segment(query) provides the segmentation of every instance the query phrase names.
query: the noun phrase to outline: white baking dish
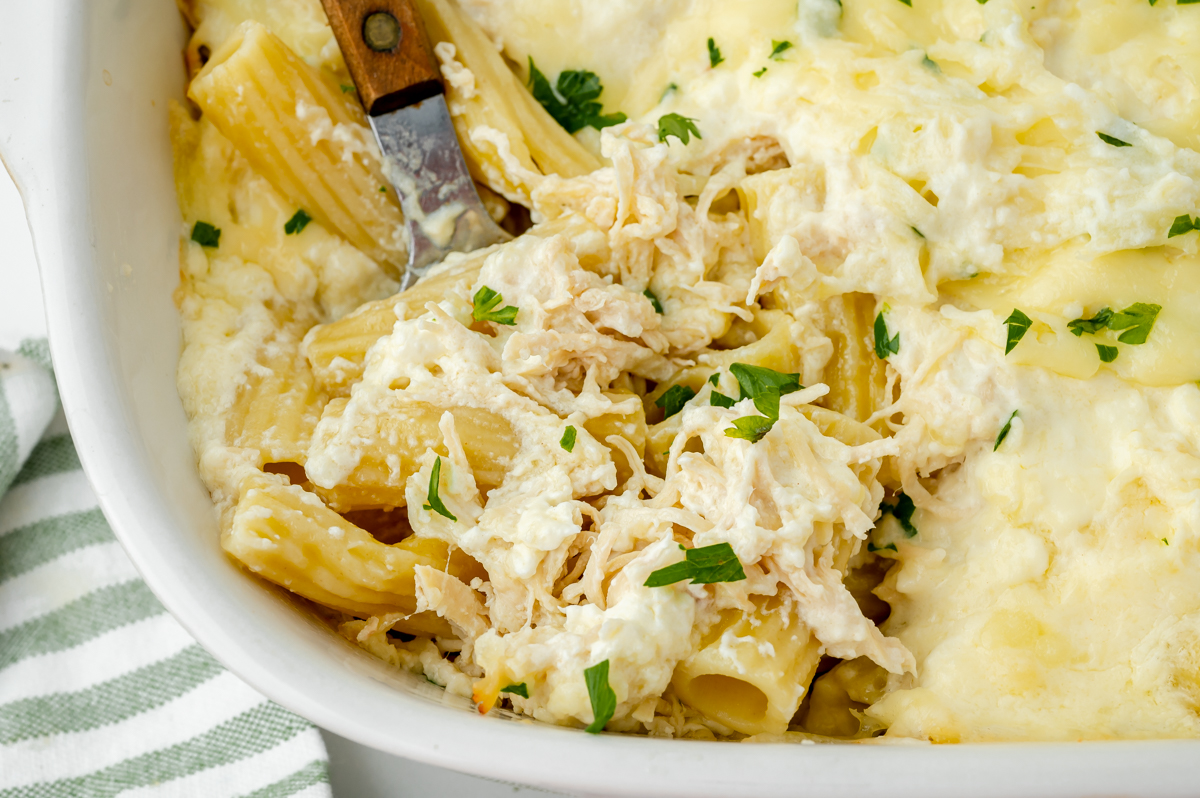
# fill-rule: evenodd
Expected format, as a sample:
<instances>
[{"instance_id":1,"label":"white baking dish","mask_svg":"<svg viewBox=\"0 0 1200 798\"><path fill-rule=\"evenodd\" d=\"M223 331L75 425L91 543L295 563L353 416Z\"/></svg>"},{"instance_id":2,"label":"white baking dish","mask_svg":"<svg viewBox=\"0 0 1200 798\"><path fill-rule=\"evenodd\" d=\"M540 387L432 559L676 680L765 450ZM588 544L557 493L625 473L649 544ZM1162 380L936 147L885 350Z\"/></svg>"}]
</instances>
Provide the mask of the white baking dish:
<instances>
[{"instance_id":1,"label":"white baking dish","mask_svg":"<svg viewBox=\"0 0 1200 798\"><path fill-rule=\"evenodd\" d=\"M1200 793L1200 741L1065 744L836 746L699 743L591 734L480 715L421 680L391 671L237 570L218 548L215 516L194 467L174 378L180 340L171 294L176 285L179 226L166 125L166 101L182 97L184 26L171 0L0 0L0 153L21 190L29 216L44 285L52 350L66 410L84 466L115 531L152 590L209 651L253 686L290 709L339 734L389 752L472 773L590 795L717 796L958 796L1195 795Z\"/></svg>"}]
</instances>

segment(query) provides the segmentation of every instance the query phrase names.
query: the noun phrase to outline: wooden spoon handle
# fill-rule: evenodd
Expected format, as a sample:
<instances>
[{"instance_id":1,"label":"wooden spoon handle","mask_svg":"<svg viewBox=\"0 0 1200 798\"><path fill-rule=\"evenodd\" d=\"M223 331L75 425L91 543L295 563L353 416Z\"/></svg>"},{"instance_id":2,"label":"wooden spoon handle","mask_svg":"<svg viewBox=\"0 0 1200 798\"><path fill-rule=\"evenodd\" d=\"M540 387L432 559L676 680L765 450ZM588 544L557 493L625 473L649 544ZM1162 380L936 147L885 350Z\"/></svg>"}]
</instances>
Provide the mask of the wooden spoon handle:
<instances>
[{"instance_id":1,"label":"wooden spoon handle","mask_svg":"<svg viewBox=\"0 0 1200 798\"><path fill-rule=\"evenodd\" d=\"M331 26L364 107L370 115L380 115L421 101L443 91L439 69L421 19L412 0L322 0Z\"/></svg>"}]
</instances>

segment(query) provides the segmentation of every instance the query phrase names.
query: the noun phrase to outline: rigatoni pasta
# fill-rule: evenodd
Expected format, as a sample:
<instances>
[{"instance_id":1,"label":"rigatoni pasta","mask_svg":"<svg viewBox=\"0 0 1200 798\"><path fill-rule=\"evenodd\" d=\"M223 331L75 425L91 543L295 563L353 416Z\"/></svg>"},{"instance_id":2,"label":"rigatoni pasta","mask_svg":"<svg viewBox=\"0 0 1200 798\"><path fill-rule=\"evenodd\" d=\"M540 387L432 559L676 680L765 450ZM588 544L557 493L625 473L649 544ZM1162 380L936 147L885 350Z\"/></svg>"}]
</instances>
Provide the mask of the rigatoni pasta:
<instances>
[{"instance_id":1,"label":"rigatoni pasta","mask_svg":"<svg viewBox=\"0 0 1200 798\"><path fill-rule=\"evenodd\" d=\"M189 0L189 99L170 110L181 218L181 392L200 469L220 516L222 548L247 572L288 592L369 654L492 708L586 730L713 739L868 741L882 735L935 741L1200 736L1193 689L1200 642L1194 499L1200 487L1200 391L1196 386L1194 274L1200 273L1200 161L1192 146L1200 108L1188 99L1200 65L1182 42L1200 37L1200 12L1170 0L1139 8L1136 25L1096 26L1111 10L1086 0L1030 10L1006 0L821 0L596 6L570 0L418 0L469 170L513 241L450 257L398 294L404 222L317 0Z\"/></svg>"},{"instance_id":2,"label":"rigatoni pasta","mask_svg":"<svg viewBox=\"0 0 1200 798\"><path fill-rule=\"evenodd\" d=\"M379 154L361 108L326 75L303 62L284 43L252 19L236 28L190 84L189 96L262 175L294 203L376 260L397 266L407 257L399 203L383 172Z\"/></svg>"}]
</instances>

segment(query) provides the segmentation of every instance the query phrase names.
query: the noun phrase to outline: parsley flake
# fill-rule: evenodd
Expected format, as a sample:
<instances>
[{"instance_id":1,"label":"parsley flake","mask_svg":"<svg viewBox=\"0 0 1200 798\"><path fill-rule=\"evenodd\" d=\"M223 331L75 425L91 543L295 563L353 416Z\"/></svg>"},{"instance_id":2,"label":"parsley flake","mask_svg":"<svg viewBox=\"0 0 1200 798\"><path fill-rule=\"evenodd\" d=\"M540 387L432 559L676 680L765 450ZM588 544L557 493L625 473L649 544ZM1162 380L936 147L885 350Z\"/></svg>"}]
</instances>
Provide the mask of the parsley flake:
<instances>
[{"instance_id":1,"label":"parsley flake","mask_svg":"<svg viewBox=\"0 0 1200 798\"><path fill-rule=\"evenodd\" d=\"M753 77L760 78L767 71L767 67L765 66L752 73Z\"/></svg>"},{"instance_id":2,"label":"parsley flake","mask_svg":"<svg viewBox=\"0 0 1200 798\"><path fill-rule=\"evenodd\" d=\"M441 465L442 461L439 455L436 459L431 473L427 497L428 504L423 505L423 509L435 512L452 521L457 521L456 517L446 508L439 495Z\"/></svg>"},{"instance_id":3,"label":"parsley flake","mask_svg":"<svg viewBox=\"0 0 1200 798\"><path fill-rule=\"evenodd\" d=\"M312 221L312 217L303 209L299 209L284 225L284 230L286 235L291 235L298 234L303 231L310 221Z\"/></svg>"},{"instance_id":4,"label":"parsley flake","mask_svg":"<svg viewBox=\"0 0 1200 798\"><path fill-rule=\"evenodd\" d=\"M912 0L899 0L899 2L900 2L911 8L912 6Z\"/></svg>"},{"instance_id":5,"label":"parsley flake","mask_svg":"<svg viewBox=\"0 0 1200 798\"><path fill-rule=\"evenodd\" d=\"M1166 538L1162 538L1161 541L1164 545L1169 545L1168 541Z\"/></svg>"},{"instance_id":6,"label":"parsley flake","mask_svg":"<svg viewBox=\"0 0 1200 798\"><path fill-rule=\"evenodd\" d=\"M1186 214L1176 217L1168 233L1168 238L1182 235L1194 230L1200 230L1200 217L1193 219Z\"/></svg>"},{"instance_id":7,"label":"parsley flake","mask_svg":"<svg viewBox=\"0 0 1200 798\"><path fill-rule=\"evenodd\" d=\"M785 52L793 47L792 42L785 40L780 41L776 40L772 40L772 50L769 56L770 59L775 60L782 60L781 57Z\"/></svg>"},{"instance_id":8,"label":"parsley flake","mask_svg":"<svg viewBox=\"0 0 1200 798\"><path fill-rule=\"evenodd\" d=\"M1122 140L1098 131L1097 130L1096 135L1105 143L1115 147L1132 147L1131 143Z\"/></svg>"},{"instance_id":9,"label":"parsley flake","mask_svg":"<svg viewBox=\"0 0 1200 798\"><path fill-rule=\"evenodd\" d=\"M741 581L747 578L739 559L729 543L725 542L703 547L685 550L685 560L652 572L644 583L644 587L660 587L691 579L691 584L706 584Z\"/></svg>"},{"instance_id":10,"label":"parsley flake","mask_svg":"<svg viewBox=\"0 0 1200 798\"><path fill-rule=\"evenodd\" d=\"M899 332L889 339L883 311L879 311L874 323L874 348L878 359L885 359L891 354L898 354L900 345L900 337Z\"/></svg>"},{"instance_id":11,"label":"parsley flake","mask_svg":"<svg viewBox=\"0 0 1200 798\"><path fill-rule=\"evenodd\" d=\"M662 315L664 311L661 303L654 293L652 293L648 288L643 291L643 296L649 300L653 308L657 314Z\"/></svg>"},{"instance_id":12,"label":"parsley flake","mask_svg":"<svg viewBox=\"0 0 1200 798\"><path fill-rule=\"evenodd\" d=\"M685 145L689 143L690 135L694 135L698 140L703 138L695 124L696 120L676 113L669 113L659 119L657 135L660 142L665 142L669 136L675 136Z\"/></svg>"},{"instance_id":13,"label":"parsley flake","mask_svg":"<svg viewBox=\"0 0 1200 798\"><path fill-rule=\"evenodd\" d=\"M714 68L725 60L722 55L720 49L716 45L714 40L711 36L707 41L707 46L710 63L710 66Z\"/></svg>"},{"instance_id":14,"label":"parsley flake","mask_svg":"<svg viewBox=\"0 0 1200 798\"><path fill-rule=\"evenodd\" d=\"M551 116L569 133L574 133L586 126L599 129L626 121L627 117L621 112L605 115L601 113L603 106L598 100L603 90L599 77L595 73L584 70L569 70L561 72L554 87L529 58L530 73L528 85L532 94Z\"/></svg>"},{"instance_id":15,"label":"parsley flake","mask_svg":"<svg viewBox=\"0 0 1200 798\"><path fill-rule=\"evenodd\" d=\"M710 394L709 399L709 405L728 409L733 407L736 403L736 400L719 392L714 389Z\"/></svg>"},{"instance_id":16,"label":"parsley flake","mask_svg":"<svg viewBox=\"0 0 1200 798\"><path fill-rule=\"evenodd\" d=\"M1106 329L1114 313L1110 307L1104 307L1091 318L1087 319L1081 318L1070 321L1067 326L1070 331L1077 337L1081 337L1083 333L1094 334Z\"/></svg>"},{"instance_id":17,"label":"parsley flake","mask_svg":"<svg viewBox=\"0 0 1200 798\"><path fill-rule=\"evenodd\" d=\"M1018 416L1019 412L1018 410L1014 410L1000 431L996 439L993 449L994 452L999 448L1010 432L1013 420Z\"/></svg>"},{"instance_id":18,"label":"parsley flake","mask_svg":"<svg viewBox=\"0 0 1200 798\"><path fill-rule=\"evenodd\" d=\"M733 420L733 427L724 430L726 437L745 439L753 443L759 442L770 430L777 419L763 416L748 416Z\"/></svg>"},{"instance_id":19,"label":"parsley flake","mask_svg":"<svg viewBox=\"0 0 1200 798\"><path fill-rule=\"evenodd\" d=\"M663 409L664 413L664 421L682 410L686 403L696 396L696 392L689 387L681 384L675 384L655 400L655 405Z\"/></svg>"},{"instance_id":20,"label":"parsley flake","mask_svg":"<svg viewBox=\"0 0 1200 798\"><path fill-rule=\"evenodd\" d=\"M1011 352L1024 336L1031 326L1033 322L1028 316L1018 309L1014 309L1004 323L1007 327L1007 338L1005 352L1006 355Z\"/></svg>"},{"instance_id":21,"label":"parsley flake","mask_svg":"<svg viewBox=\"0 0 1200 798\"><path fill-rule=\"evenodd\" d=\"M798 373L783 373L764 367L741 363L734 363L729 368L730 373L737 379L741 392L741 399L751 398L755 400L757 407L759 398L772 393L782 396L802 389Z\"/></svg>"},{"instance_id":22,"label":"parsley flake","mask_svg":"<svg viewBox=\"0 0 1200 798\"><path fill-rule=\"evenodd\" d=\"M728 409L733 407L736 402L733 398L725 395L716 390L719 386L719 381L720 377L719 373L715 372L706 380L713 386L709 399L709 405Z\"/></svg>"},{"instance_id":23,"label":"parsley flake","mask_svg":"<svg viewBox=\"0 0 1200 798\"><path fill-rule=\"evenodd\" d=\"M203 247L216 248L219 246L219 242L221 230L206 222L198 221L194 224L190 239Z\"/></svg>"},{"instance_id":24,"label":"parsley flake","mask_svg":"<svg viewBox=\"0 0 1200 798\"><path fill-rule=\"evenodd\" d=\"M1119 351L1117 347L1100 344L1095 344L1096 348L1101 361L1104 363L1111 363L1117 358Z\"/></svg>"},{"instance_id":25,"label":"parsley flake","mask_svg":"<svg viewBox=\"0 0 1200 798\"><path fill-rule=\"evenodd\" d=\"M868 552L873 552L871 553L887 550L894 552L899 551L894 543L889 543L883 546L877 546L872 542L868 541L867 548ZM986 3L986 0L982 1Z\"/></svg>"},{"instance_id":26,"label":"parsley flake","mask_svg":"<svg viewBox=\"0 0 1200 798\"><path fill-rule=\"evenodd\" d=\"M762 416L752 416L740 418L733 421L734 426L725 430L725 436L744 439L754 443L760 441L770 430L779 417L780 397L801 389L798 373L784 373L763 367L740 363L730 365L730 371L738 381L741 392L740 399L751 398ZM713 400L710 396L710 405L721 403L721 399Z\"/></svg>"},{"instance_id":27,"label":"parsley flake","mask_svg":"<svg viewBox=\"0 0 1200 798\"><path fill-rule=\"evenodd\" d=\"M379 188L379 192L381 193L385 193L388 191L387 190L386 186L380 186Z\"/></svg>"},{"instance_id":28,"label":"parsley flake","mask_svg":"<svg viewBox=\"0 0 1200 798\"><path fill-rule=\"evenodd\" d=\"M511 306L507 306L495 311L496 306L503 301L502 295L483 285L474 295L472 316L475 321L487 321L508 326L515 326L515 319L518 313L518 308Z\"/></svg>"},{"instance_id":29,"label":"parsley flake","mask_svg":"<svg viewBox=\"0 0 1200 798\"><path fill-rule=\"evenodd\" d=\"M569 453L573 451L577 436L577 429L573 426L568 426L565 430L560 442L560 447Z\"/></svg>"},{"instance_id":30,"label":"parsley flake","mask_svg":"<svg viewBox=\"0 0 1200 798\"><path fill-rule=\"evenodd\" d=\"M609 660L605 660L584 670L584 677L588 692L594 719L585 729L588 733L599 733L607 723L614 715L617 703L616 696L609 683Z\"/></svg>"},{"instance_id":31,"label":"parsley flake","mask_svg":"<svg viewBox=\"0 0 1200 798\"><path fill-rule=\"evenodd\" d=\"M1139 345L1145 343L1152 329L1158 314L1162 309L1160 305L1139 302L1113 315L1108 322L1108 328L1115 331L1124 330L1118 338L1118 342L1133 345Z\"/></svg>"},{"instance_id":32,"label":"parsley flake","mask_svg":"<svg viewBox=\"0 0 1200 798\"><path fill-rule=\"evenodd\" d=\"M915 537L919 532L912 522L912 517L915 511L915 506L911 498L902 492L896 495L896 505L884 505L884 514L890 513L899 523L907 538Z\"/></svg>"},{"instance_id":33,"label":"parsley flake","mask_svg":"<svg viewBox=\"0 0 1200 798\"><path fill-rule=\"evenodd\" d=\"M510 693L528 699L529 697L528 688L526 683L523 682L519 684L511 684L503 688L501 688L500 693Z\"/></svg>"},{"instance_id":34,"label":"parsley flake","mask_svg":"<svg viewBox=\"0 0 1200 798\"><path fill-rule=\"evenodd\" d=\"M340 84L341 91L348 94L350 93L354 93L356 90L355 86L351 85L344 84Z\"/></svg>"}]
</instances>

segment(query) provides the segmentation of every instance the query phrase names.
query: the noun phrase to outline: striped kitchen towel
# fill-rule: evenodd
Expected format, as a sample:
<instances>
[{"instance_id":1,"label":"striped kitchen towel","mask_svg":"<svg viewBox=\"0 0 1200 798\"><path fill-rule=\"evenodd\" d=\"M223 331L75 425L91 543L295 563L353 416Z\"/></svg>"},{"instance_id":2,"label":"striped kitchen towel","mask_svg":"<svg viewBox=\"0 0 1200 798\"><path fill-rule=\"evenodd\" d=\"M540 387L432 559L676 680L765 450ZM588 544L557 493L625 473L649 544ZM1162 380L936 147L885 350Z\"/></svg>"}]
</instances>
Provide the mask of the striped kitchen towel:
<instances>
[{"instance_id":1,"label":"striped kitchen towel","mask_svg":"<svg viewBox=\"0 0 1200 798\"><path fill-rule=\"evenodd\" d=\"M214 661L163 608L140 579L107 524L84 475L60 411L45 340L24 343L18 353L0 356L0 798L50 798L84 796L297 796L329 798L327 754L316 727L262 697Z\"/></svg>"}]
</instances>

